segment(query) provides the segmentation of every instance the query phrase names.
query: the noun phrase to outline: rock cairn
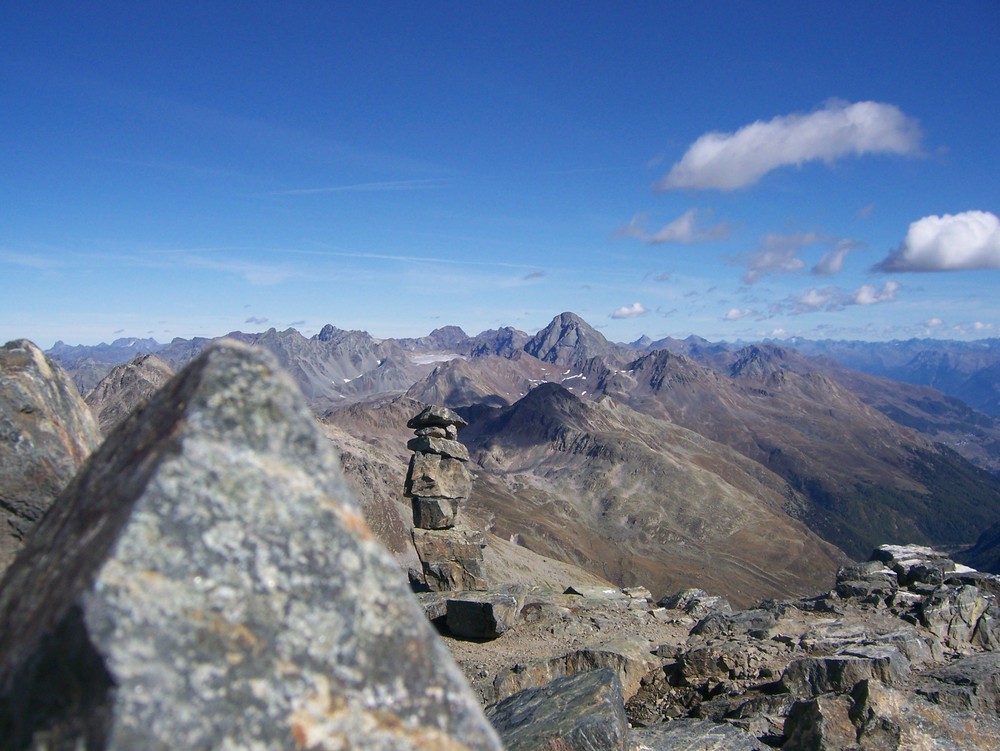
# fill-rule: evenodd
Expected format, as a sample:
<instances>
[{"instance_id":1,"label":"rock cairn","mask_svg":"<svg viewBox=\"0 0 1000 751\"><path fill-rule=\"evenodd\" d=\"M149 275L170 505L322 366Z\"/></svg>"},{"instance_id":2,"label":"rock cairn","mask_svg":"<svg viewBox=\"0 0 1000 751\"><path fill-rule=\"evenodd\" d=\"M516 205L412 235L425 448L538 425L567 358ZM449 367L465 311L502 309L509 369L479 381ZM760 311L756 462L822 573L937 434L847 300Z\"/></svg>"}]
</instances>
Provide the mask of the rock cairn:
<instances>
[{"instance_id":1,"label":"rock cairn","mask_svg":"<svg viewBox=\"0 0 1000 751\"><path fill-rule=\"evenodd\" d=\"M467 425L466 421L450 409L439 406L429 406L407 422L407 427L414 429L416 436L406 444L413 451L404 488L404 495L411 498L414 524L413 541L422 569L418 579L432 591L487 590L487 585L482 572L483 550L486 544L484 533L462 526L458 521L461 507L471 491L471 476L465 466L469 458L468 449L457 440L457 431Z\"/></svg>"}]
</instances>

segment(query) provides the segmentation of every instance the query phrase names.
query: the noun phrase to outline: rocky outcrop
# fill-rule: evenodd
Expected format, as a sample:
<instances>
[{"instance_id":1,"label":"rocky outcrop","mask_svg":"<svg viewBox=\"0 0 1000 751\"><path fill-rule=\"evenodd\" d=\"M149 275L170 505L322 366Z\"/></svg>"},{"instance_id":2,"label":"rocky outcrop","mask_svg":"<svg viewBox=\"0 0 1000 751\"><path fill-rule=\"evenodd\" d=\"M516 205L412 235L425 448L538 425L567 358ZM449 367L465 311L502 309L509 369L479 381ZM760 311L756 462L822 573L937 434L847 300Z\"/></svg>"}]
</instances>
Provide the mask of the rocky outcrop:
<instances>
[{"instance_id":1,"label":"rocky outcrop","mask_svg":"<svg viewBox=\"0 0 1000 751\"><path fill-rule=\"evenodd\" d=\"M403 492L412 502L414 527L412 539L423 570L417 575L417 583L435 591L472 590L487 590L482 568L485 535L481 531L468 529L460 524L459 515L461 505L470 494L472 478L465 466L469 459L468 450L457 439L457 430L468 425L461 416L446 407L429 406L407 422L407 427L415 430L416 437L407 442L407 448L413 451Z\"/></svg>"},{"instance_id":2,"label":"rocky outcrop","mask_svg":"<svg viewBox=\"0 0 1000 751\"><path fill-rule=\"evenodd\" d=\"M542 687L527 689L487 708L487 716L498 731L508 751L590 751L594 749L625 751L628 729L622 697L621 685L615 672L607 669L599 669L559 678Z\"/></svg>"},{"instance_id":3,"label":"rocky outcrop","mask_svg":"<svg viewBox=\"0 0 1000 751\"><path fill-rule=\"evenodd\" d=\"M294 384L270 356L234 343L210 348L113 433L40 522L0 589L0 746L21 749L103 749L227 748L256 749L500 749L499 741L445 649L416 605L395 562L373 537L336 466L336 459Z\"/></svg>"},{"instance_id":4,"label":"rocky outcrop","mask_svg":"<svg viewBox=\"0 0 1000 751\"><path fill-rule=\"evenodd\" d=\"M685 590L653 604L624 590L572 586L572 594L529 592L520 620L494 642L453 648L486 702L511 701L522 693L536 698L552 694L557 682L594 670L611 669L618 675L631 728L627 748L649 750L684 748L748 751L776 747L789 751L899 751L922 748L992 749L1000 727L1000 652L996 647L997 598L1000 577L972 571L927 547L882 545L868 561L841 567L835 588L819 596L788 601L766 600L750 609L736 612L704 592ZM531 645L535 658L526 661L519 651ZM627 635L631 648L622 649L622 637Z\"/></svg>"},{"instance_id":5,"label":"rocky outcrop","mask_svg":"<svg viewBox=\"0 0 1000 751\"><path fill-rule=\"evenodd\" d=\"M0 350L0 573L7 567L23 544L27 534L70 480L87 457L100 444L100 434L93 418L68 376L32 343L25 340L7 342Z\"/></svg>"},{"instance_id":6,"label":"rocky outcrop","mask_svg":"<svg viewBox=\"0 0 1000 751\"><path fill-rule=\"evenodd\" d=\"M106 435L130 414L147 401L173 376L174 372L168 364L152 353L137 356L127 364L115 366L85 397L85 401L97 419L102 433Z\"/></svg>"}]
</instances>

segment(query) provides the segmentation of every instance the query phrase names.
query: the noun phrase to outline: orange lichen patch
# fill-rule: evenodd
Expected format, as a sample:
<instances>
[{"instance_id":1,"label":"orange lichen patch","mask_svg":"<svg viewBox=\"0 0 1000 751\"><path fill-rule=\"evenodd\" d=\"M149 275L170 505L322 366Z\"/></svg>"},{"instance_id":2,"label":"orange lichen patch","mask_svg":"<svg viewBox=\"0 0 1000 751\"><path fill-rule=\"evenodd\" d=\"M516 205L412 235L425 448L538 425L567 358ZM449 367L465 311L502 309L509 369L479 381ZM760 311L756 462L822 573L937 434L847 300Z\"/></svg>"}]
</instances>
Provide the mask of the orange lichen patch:
<instances>
[{"instance_id":1,"label":"orange lichen patch","mask_svg":"<svg viewBox=\"0 0 1000 751\"><path fill-rule=\"evenodd\" d=\"M372 747L378 747L380 738L390 746L435 751L470 751L467 745L436 729L417 726L409 726L393 711L381 709L368 709L352 705L344 697L332 692L329 680L322 675L314 677L315 692L306 697L299 708L290 715L289 722L291 736L298 748L314 751L346 751L353 747L350 738L366 738Z\"/></svg>"},{"instance_id":2,"label":"orange lichen patch","mask_svg":"<svg viewBox=\"0 0 1000 751\"><path fill-rule=\"evenodd\" d=\"M244 624L227 621L213 614L206 613L202 611L197 611L191 614L192 619L208 632L236 645L242 649L251 651L255 657L261 653L265 646L263 641L249 628ZM227 657L231 661L233 657Z\"/></svg>"},{"instance_id":3,"label":"orange lichen patch","mask_svg":"<svg viewBox=\"0 0 1000 751\"><path fill-rule=\"evenodd\" d=\"M346 529L351 532L358 538L364 541L371 541L374 537L367 524L362 514L352 509L343 507L339 504L335 506L335 511Z\"/></svg>"}]
</instances>

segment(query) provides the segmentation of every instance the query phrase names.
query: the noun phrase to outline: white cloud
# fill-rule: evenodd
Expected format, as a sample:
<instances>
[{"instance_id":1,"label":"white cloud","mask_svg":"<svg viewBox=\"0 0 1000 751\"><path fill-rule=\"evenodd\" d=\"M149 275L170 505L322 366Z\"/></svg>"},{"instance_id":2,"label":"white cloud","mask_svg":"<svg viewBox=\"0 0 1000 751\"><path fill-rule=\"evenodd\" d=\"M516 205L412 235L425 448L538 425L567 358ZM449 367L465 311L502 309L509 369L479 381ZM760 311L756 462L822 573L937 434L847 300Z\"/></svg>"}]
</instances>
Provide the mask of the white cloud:
<instances>
[{"instance_id":1,"label":"white cloud","mask_svg":"<svg viewBox=\"0 0 1000 751\"><path fill-rule=\"evenodd\" d=\"M813 288L795 299L796 304L809 308L817 308L825 306L834 298L834 292L829 289L821 290Z\"/></svg>"},{"instance_id":2,"label":"white cloud","mask_svg":"<svg viewBox=\"0 0 1000 751\"><path fill-rule=\"evenodd\" d=\"M755 314L755 311L748 309L731 308L724 317L727 320L732 321L741 319Z\"/></svg>"},{"instance_id":3,"label":"white cloud","mask_svg":"<svg viewBox=\"0 0 1000 751\"><path fill-rule=\"evenodd\" d=\"M872 285L864 285L854 292L853 299L853 304L864 305L869 305L884 302L890 302L895 301L896 293L900 287L899 283L894 281L887 281L880 291Z\"/></svg>"},{"instance_id":4,"label":"white cloud","mask_svg":"<svg viewBox=\"0 0 1000 751\"><path fill-rule=\"evenodd\" d=\"M759 280L763 275L775 273L790 273L802 270L806 263L796 256L803 247L823 240L817 234L809 232L789 234L771 233L762 238L758 252L736 259L748 266L743 278L746 283L752 284Z\"/></svg>"},{"instance_id":5,"label":"white cloud","mask_svg":"<svg viewBox=\"0 0 1000 751\"><path fill-rule=\"evenodd\" d=\"M924 321L924 325L929 328L941 327L944 323L942 319L937 317L934 317Z\"/></svg>"},{"instance_id":6,"label":"white cloud","mask_svg":"<svg viewBox=\"0 0 1000 751\"><path fill-rule=\"evenodd\" d=\"M972 325L974 330L980 332L987 331L991 331L994 329L994 325L991 323L984 323L979 321L975 321Z\"/></svg>"},{"instance_id":7,"label":"white cloud","mask_svg":"<svg viewBox=\"0 0 1000 751\"><path fill-rule=\"evenodd\" d=\"M628 224L615 231L615 237L632 237L648 244L692 244L727 238L730 233L730 225L724 222L705 227L699 226L698 217L704 213L695 208L689 210L651 235L642 227L643 219L642 215L636 215Z\"/></svg>"},{"instance_id":8,"label":"white cloud","mask_svg":"<svg viewBox=\"0 0 1000 751\"><path fill-rule=\"evenodd\" d=\"M620 307L610 314L610 317L614 319L626 319L635 318L646 314L649 310L640 303L636 302L629 306L624 306Z\"/></svg>"},{"instance_id":9,"label":"white cloud","mask_svg":"<svg viewBox=\"0 0 1000 751\"><path fill-rule=\"evenodd\" d=\"M991 212L973 210L952 215L930 215L912 223L901 245L874 268L888 272L924 272L993 269L1000 269L1000 219Z\"/></svg>"},{"instance_id":10,"label":"white cloud","mask_svg":"<svg viewBox=\"0 0 1000 751\"><path fill-rule=\"evenodd\" d=\"M841 272L847 255L850 251L859 245L851 240L841 240L817 262L811 271L812 274L820 276L830 276Z\"/></svg>"},{"instance_id":11,"label":"white cloud","mask_svg":"<svg viewBox=\"0 0 1000 751\"><path fill-rule=\"evenodd\" d=\"M753 185L769 172L780 167L821 160L827 163L851 154L886 153L912 155L919 152L921 133L917 121L905 115L894 105L869 101L853 103L832 100L821 109L807 114L796 113L750 124L733 133L710 132L699 137L656 187L661 190L686 188L733 190Z\"/></svg>"}]
</instances>

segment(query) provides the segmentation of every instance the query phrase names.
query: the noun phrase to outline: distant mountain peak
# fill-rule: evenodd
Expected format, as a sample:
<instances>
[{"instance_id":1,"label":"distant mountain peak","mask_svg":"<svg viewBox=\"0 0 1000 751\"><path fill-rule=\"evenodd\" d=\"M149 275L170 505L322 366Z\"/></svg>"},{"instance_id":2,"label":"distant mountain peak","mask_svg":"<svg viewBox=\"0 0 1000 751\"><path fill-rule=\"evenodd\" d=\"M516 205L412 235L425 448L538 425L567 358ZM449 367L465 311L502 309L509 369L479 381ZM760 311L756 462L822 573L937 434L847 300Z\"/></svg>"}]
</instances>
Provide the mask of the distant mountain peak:
<instances>
[{"instance_id":1,"label":"distant mountain peak","mask_svg":"<svg viewBox=\"0 0 1000 751\"><path fill-rule=\"evenodd\" d=\"M614 348L603 335L574 313L564 312L553 319L547 327L540 331L524 345L524 351L546 362L568 365L576 365L595 357L606 357L614 354Z\"/></svg>"},{"instance_id":2,"label":"distant mountain peak","mask_svg":"<svg viewBox=\"0 0 1000 751\"><path fill-rule=\"evenodd\" d=\"M654 341L647 335L643 334L641 337L630 343L630 346L637 349L645 349L649 347Z\"/></svg>"},{"instance_id":3,"label":"distant mountain peak","mask_svg":"<svg viewBox=\"0 0 1000 751\"><path fill-rule=\"evenodd\" d=\"M786 361L788 357L788 352L779 346L771 344L751 345L736 353L737 358L730 368L730 376L734 378L760 378L771 375L777 371L782 371L787 368Z\"/></svg>"}]
</instances>

